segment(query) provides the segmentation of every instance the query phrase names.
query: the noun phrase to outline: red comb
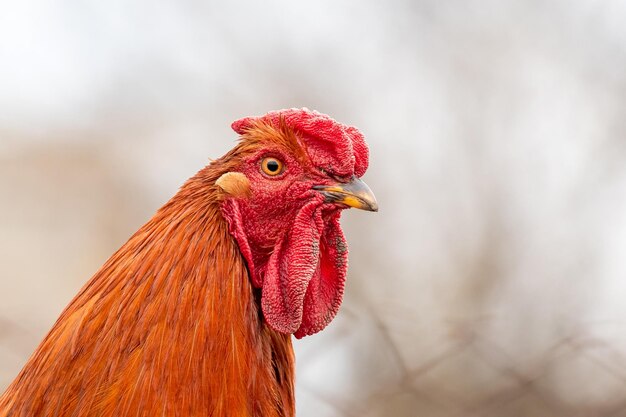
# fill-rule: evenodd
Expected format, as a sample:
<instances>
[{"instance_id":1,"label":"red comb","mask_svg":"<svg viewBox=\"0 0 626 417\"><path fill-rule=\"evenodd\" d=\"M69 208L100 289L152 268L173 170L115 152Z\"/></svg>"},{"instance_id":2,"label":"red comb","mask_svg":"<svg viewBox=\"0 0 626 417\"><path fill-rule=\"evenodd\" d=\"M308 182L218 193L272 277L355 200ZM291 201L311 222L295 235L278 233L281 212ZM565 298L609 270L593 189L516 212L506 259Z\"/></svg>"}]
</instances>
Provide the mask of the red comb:
<instances>
[{"instance_id":1,"label":"red comb","mask_svg":"<svg viewBox=\"0 0 626 417\"><path fill-rule=\"evenodd\" d=\"M314 165L340 176L346 176L355 175L360 178L368 168L369 151L362 134L356 127L343 125L327 115L304 108L291 108L271 112L259 117L246 117L233 122L231 126L236 133L243 134L255 121L262 120L276 126L282 117L286 124L299 134Z\"/></svg>"}]
</instances>

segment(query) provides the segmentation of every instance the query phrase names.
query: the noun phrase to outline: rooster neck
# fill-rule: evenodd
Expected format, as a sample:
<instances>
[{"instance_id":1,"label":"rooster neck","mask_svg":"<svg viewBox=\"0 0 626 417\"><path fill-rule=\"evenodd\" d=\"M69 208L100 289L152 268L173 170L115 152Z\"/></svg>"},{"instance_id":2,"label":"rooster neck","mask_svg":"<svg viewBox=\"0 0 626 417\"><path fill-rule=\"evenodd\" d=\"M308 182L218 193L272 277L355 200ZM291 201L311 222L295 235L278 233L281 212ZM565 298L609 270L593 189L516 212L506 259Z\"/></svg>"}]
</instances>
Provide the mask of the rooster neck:
<instances>
[{"instance_id":1,"label":"rooster neck","mask_svg":"<svg viewBox=\"0 0 626 417\"><path fill-rule=\"evenodd\" d=\"M215 173L208 167L197 175L119 250L103 266L68 306L15 381L0 399L0 416L52 415L61 416L201 416L291 416L294 412L293 384L294 362L290 336L275 332L265 324L242 257L219 210L219 199L212 184Z\"/></svg>"}]
</instances>

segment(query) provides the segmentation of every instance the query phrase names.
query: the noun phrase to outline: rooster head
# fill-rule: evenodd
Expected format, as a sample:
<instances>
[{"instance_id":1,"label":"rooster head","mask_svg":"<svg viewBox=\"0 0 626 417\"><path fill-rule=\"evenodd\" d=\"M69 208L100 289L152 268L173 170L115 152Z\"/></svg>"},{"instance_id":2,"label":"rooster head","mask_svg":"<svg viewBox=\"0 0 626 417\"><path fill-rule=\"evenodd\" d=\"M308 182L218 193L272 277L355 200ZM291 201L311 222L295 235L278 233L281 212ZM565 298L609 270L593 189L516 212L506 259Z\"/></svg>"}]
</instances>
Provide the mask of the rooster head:
<instances>
[{"instance_id":1,"label":"rooster head","mask_svg":"<svg viewBox=\"0 0 626 417\"><path fill-rule=\"evenodd\" d=\"M335 316L341 304L347 268L347 246L339 221L341 210L352 207L377 212L377 202L372 192L360 178L368 168L368 148L360 131L354 127L341 124L324 114L306 109L289 109L271 112L261 117L247 117L233 122L232 127L241 137L240 144L222 159L228 168L215 182L223 194L221 209L229 224L229 229L246 261L253 286L260 289L262 314L269 326L282 333L292 333L298 338L313 334L323 329Z\"/></svg>"}]
</instances>

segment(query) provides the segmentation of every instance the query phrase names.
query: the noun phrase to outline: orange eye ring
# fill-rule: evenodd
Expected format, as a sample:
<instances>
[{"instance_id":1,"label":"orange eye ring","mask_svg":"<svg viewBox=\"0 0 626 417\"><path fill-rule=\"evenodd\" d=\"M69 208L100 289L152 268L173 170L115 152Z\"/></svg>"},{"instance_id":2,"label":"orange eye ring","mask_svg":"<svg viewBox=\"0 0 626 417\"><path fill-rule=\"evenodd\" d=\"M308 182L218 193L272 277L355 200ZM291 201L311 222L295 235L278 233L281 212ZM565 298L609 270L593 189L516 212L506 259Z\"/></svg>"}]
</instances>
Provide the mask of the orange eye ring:
<instances>
[{"instance_id":1,"label":"orange eye ring","mask_svg":"<svg viewBox=\"0 0 626 417\"><path fill-rule=\"evenodd\" d=\"M271 157L266 157L261 162L261 168L264 173L269 176L276 176L282 173L284 168L283 162L275 158Z\"/></svg>"}]
</instances>

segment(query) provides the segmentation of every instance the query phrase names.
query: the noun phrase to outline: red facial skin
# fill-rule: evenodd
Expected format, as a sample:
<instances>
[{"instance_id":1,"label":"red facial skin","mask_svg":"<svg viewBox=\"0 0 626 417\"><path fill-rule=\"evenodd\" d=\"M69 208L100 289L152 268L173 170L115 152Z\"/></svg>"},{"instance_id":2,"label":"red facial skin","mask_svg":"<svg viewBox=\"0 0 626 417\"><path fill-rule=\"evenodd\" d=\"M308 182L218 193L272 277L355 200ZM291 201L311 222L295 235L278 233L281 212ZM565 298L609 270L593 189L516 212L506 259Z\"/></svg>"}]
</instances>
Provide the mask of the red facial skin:
<instances>
[{"instance_id":1,"label":"red facial skin","mask_svg":"<svg viewBox=\"0 0 626 417\"><path fill-rule=\"evenodd\" d=\"M265 319L272 328L283 333L292 333L298 338L320 331L335 317L341 303L347 269L347 245L339 224L339 217L343 206L325 202L323 195L312 188L317 185L329 185L347 181L355 175L364 173L367 161L367 148L359 132L354 128L346 127L323 115L306 110L292 109L277 115L269 113L262 120L269 123L279 123L280 117L295 133L306 157L294 154L294 150L270 142L262 149L248 156L238 170L249 179L251 192L248 198L231 198L224 201L222 210L230 225L231 233L237 241L247 263L253 285L262 290L261 305ZM261 161L269 156L284 162L283 171L276 176L267 175L261 168ZM253 124L254 119L242 119Z\"/></svg>"}]
</instances>

